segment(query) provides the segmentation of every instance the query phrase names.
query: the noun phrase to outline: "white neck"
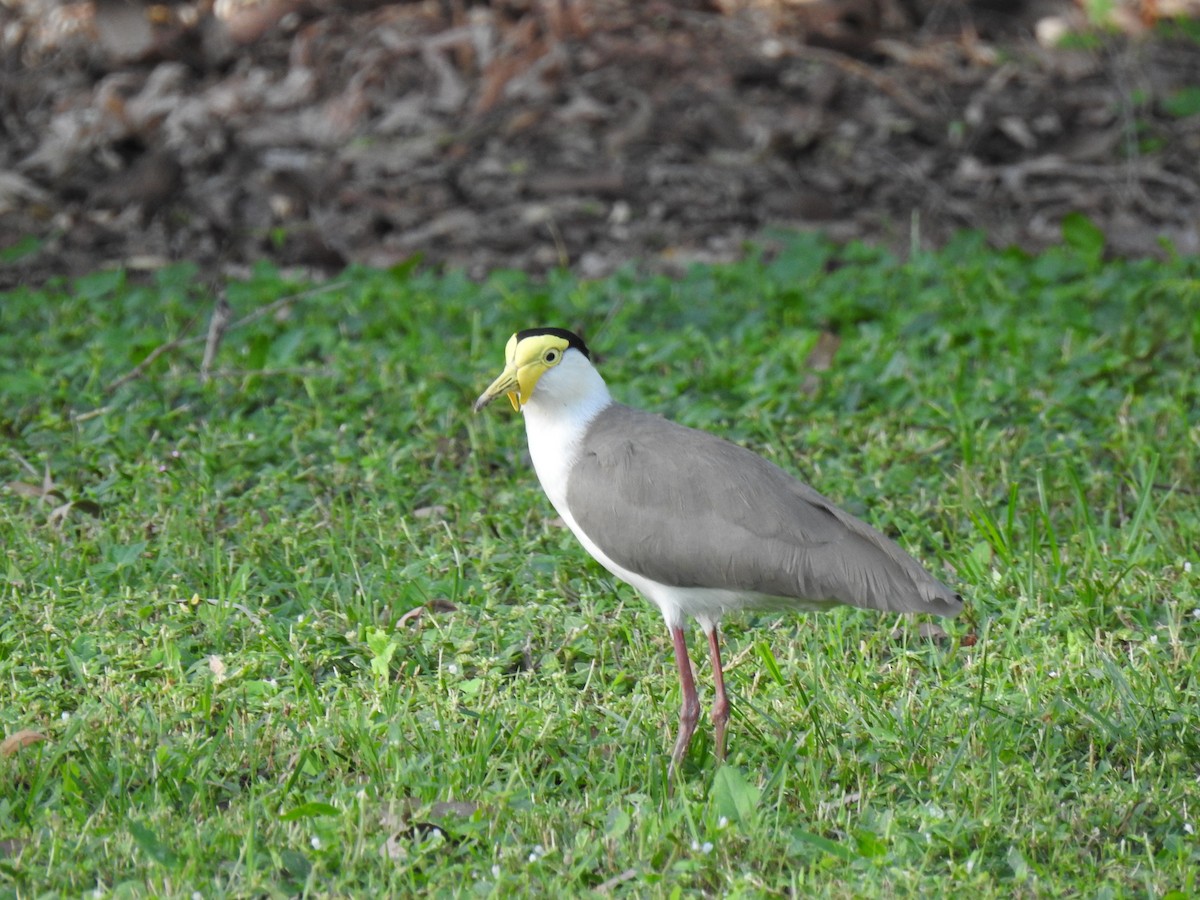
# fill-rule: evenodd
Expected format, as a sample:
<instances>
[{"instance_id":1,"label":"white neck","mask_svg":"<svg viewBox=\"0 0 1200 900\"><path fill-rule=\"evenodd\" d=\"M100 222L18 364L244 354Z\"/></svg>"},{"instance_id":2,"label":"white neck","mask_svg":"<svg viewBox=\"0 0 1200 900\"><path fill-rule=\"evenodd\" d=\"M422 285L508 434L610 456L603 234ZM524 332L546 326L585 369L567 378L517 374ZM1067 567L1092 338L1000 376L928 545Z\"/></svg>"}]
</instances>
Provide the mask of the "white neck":
<instances>
[{"instance_id":1,"label":"white neck","mask_svg":"<svg viewBox=\"0 0 1200 900\"><path fill-rule=\"evenodd\" d=\"M602 377L581 354L573 350L568 352L558 367L545 373L522 408L524 414L529 448L534 467L545 492L561 516L566 509L567 476L579 453L580 444L592 420L613 401Z\"/></svg>"}]
</instances>

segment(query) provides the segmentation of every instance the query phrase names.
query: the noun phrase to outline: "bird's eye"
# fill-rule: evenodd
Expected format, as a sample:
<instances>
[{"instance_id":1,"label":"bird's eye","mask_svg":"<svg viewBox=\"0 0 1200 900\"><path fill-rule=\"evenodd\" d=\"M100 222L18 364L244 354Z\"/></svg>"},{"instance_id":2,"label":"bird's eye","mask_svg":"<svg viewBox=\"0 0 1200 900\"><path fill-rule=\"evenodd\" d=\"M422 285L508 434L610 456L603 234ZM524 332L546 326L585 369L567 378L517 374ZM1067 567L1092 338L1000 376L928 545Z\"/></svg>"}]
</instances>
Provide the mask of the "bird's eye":
<instances>
[{"instance_id":1,"label":"bird's eye","mask_svg":"<svg viewBox=\"0 0 1200 900\"><path fill-rule=\"evenodd\" d=\"M555 349L548 349L544 355L544 361L548 364L554 364L560 359L560 352Z\"/></svg>"}]
</instances>

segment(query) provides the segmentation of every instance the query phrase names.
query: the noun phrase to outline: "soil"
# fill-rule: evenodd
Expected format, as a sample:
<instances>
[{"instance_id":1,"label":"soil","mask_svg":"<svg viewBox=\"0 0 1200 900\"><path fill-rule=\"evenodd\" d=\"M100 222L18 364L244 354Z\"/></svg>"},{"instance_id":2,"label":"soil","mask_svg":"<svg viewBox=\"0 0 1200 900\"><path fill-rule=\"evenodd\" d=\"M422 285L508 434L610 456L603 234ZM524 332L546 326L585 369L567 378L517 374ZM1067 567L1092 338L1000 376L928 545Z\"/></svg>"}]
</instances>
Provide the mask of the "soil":
<instances>
[{"instance_id":1,"label":"soil","mask_svg":"<svg viewBox=\"0 0 1200 900\"><path fill-rule=\"evenodd\" d=\"M1100 29L1066 0L824 0L781 2L470 2L324 3L307 0L231 0L164 6L105 0L74 4L14 0L0 8L0 288L116 265L145 270L186 258L211 275L238 274L262 258L324 276L350 263L389 266L416 256L480 276L496 267L542 272L561 265L592 278L629 263L668 273L695 261L731 259L771 227L819 229L840 240L862 239L899 248L935 247L963 228L983 231L994 244L1036 249L1058 241L1064 215L1082 212L1105 232L1110 254L1200 253L1200 31L1194 18L1150 22L1167 4L1141 3L1140 14Z\"/></svg>"}]
</instances>

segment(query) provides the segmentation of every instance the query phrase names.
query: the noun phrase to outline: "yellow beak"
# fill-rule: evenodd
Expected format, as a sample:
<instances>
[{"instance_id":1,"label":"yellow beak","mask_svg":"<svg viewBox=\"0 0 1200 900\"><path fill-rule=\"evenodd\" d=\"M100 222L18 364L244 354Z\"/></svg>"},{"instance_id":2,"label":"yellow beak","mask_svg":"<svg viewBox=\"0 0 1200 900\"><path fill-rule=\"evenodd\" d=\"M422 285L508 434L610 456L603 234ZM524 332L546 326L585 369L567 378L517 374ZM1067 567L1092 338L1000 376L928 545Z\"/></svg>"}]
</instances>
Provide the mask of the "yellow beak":
<instances>
[{"instance_id":1,"label":"yellow beak","mask_svg":"<svg viewBox=\"0 0 1200 900\"><path fill-rule=\"evenodd\" d=\"M477 413L485 406L502 394L506 394L515 411L519 411L521 407L521 397L518 370L515 364L509 363L500 376L493 381L474 403L473 410Z\"/></svg>"}]
</instances>

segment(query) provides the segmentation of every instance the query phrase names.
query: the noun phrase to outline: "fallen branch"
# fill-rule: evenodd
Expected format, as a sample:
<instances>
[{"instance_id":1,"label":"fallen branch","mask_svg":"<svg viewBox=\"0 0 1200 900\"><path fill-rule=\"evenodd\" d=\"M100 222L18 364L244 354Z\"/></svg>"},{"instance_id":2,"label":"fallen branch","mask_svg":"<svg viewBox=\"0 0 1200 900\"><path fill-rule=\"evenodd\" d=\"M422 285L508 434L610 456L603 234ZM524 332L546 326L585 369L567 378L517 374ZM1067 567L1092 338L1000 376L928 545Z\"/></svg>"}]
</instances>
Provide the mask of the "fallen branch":
<instances>
[{"instance_id":1,"label":"fallen branch","mask_svg":"<svg viewBox=\"0 0 1200 900\"><path fill-rule=\"evenodd\" d=\"M279 310L287 305L344 287L344 282L332 282L295 294L285 296L255 310L225 326L222 320L220 330L215 330L221 311L221 301L214 312L208 332L202 336L185 337L199 318L199 314L187 323L178 336L153 349L141 362L128 372L108 384L104 390L111 393L133 380L141 377L152 363L166 353L179 348L203 342L214 345L211 354L215 357L216 347L224 334L250 324ZM201 371L201 380L222 376L220 372L206 371L206 366L211 366L212 361L207 350ZM223 318L228 319L228 305Z\"/></svg>"},{"instance_id":2,"label":"fallen branch","mask_svg":"<svg viewBox=\"0 0 1200 900\"><path fill-rule=\"evenodd\" d=\"M328 367L317 368L309 367L281 367L279 368L249 369L222 369L210 370L207 374L207 380L230 379L242 379L254 377L278 377L282 376L303 377L333 377L335 370Z\"/></svg>"},{"instance_id":3,"label":"fallen branch","mask_svg":"<svg viewBox=\"0 0 1200 900\"><path fill-rule=\"evenodd\" d=\"M265 306L258 308L232 323L227 330L234 330L240 328L271 314L293 302L303 300L344 287L345 283L340 281L327 283L296 294L290 295L280 298Z\"/></svg>"},{"instance_id":4,"label":"fallen branch","mask_svg":"<svg viewBox=\"0 0 1200 900\"><path fill-rule=\"evenodd\" d=\"M137 365L124 375L109 383L106 388L107 392L112 393L127 383L140 377L151 364L164 354L176 348L187 344L196 342L194 338L184 338L201 316L197 313L184 327L177 337L155 348Z\"/></svg>"},{"instance_id":5,"label":"fallen branch","mask_svg":"<svg viewBox=\"0 0 1200 900\"><path fill-rule=\"evenodd\" d=\"M804 44L797 44L790 49L795 56L824 63L835 67L849 75L871 85L889 97L904 110L920 120L929 121L936 118L936 112L905 89L895 80L852 57L836 51Z\"/></svg>"},{"instance_id":6,"label":"fallen branch","mask_svg":"<svg viewBox=\"0 0 1200 900\"><path fill-rule=\"evenodd\" d=\"M211 317L207 334L204 354L202 359L199 378L201 384L207 383L222 338L232 317L232 310L223 294L218 300Z\"/></svg>"}]
</instances>

